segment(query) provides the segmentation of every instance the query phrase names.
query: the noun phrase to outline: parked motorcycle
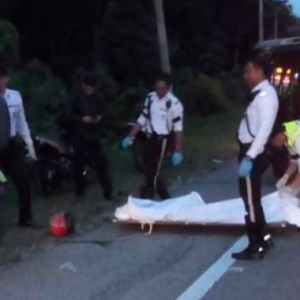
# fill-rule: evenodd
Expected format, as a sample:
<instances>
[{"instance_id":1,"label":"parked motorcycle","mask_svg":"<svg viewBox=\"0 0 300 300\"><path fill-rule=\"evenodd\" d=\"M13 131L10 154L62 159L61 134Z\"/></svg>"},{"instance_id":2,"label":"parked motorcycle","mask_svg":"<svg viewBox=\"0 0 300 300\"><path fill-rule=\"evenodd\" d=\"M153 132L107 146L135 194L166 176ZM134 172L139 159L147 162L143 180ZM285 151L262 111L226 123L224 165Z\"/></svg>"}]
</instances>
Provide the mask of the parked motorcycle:
<instances>
[{"instance_id":1,"label":"parked motorcycle","mask_svg":"<svg viewBox=\"0 0 300 300\"><path fill-rule=\"evenodd\" d=\"M71 188L73 184L74 164L73 149L71 146L60 143L53 140L44 138L36 135L33 139L37 155L38 160L37 165L37 170L42 192L44 195L48 196L61 191ZM89 169L86 165L83 171L83 176L87 178L89 174Z\"/></svg>"}]
</instances>

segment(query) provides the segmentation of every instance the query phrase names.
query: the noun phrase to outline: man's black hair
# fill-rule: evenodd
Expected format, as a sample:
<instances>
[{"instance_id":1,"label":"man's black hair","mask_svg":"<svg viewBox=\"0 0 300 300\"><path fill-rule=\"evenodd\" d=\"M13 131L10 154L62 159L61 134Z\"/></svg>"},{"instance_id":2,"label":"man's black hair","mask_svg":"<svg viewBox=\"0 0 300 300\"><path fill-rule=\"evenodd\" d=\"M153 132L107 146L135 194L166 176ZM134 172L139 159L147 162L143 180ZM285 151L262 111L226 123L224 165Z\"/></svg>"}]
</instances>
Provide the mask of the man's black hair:
<instances>
[{"instance_id":1,"label":"man's black hair","mask_svg":"<svg viewBox=\"0 0 300 300\"><path fill-rule=\"evenodd\" d=\"M3 65L0 65L0 78L7 76L9 76L9 73L7 67Z\"/></svg>"},{"instance_id":2,"label":"man's black hair","mask_svg":"<svg viewBox=\"0 0 300 300\"><path fill-rule=\"evenodd\" d=\"M96 87L97 85L97 80L96 76L92 73L87 73L83 74L83 75L81 79L81 83L87 85L91 87Z\"/></svg>"},{"instance_id":3,"label":"man's black hair","mask_svg":"<svg viewBox=\"0 0 300 300\"><path fill-rule=\"evenodd\" d=\"M277 123L279 124L275 124L271 133L270 136L271 139L275 137L276 135L280 133L284 133L285 131L285 129L284 125Z\"/></svg>"},{"instance_id":4,"label":"man's black hair","mask_svg":"<svg viewBox=\"0 0 300 300\"><path fill-rule=\"evenodd\" d=\"M248 60L248 63L252 63L255 67L261 69L263 72L266 78L270 78L273 72L273 68L270 62L265 58L261 56L254 56Z\"/></svg>"},{"instance_id":5,"label":"man's black hair","mask_svg":"<svg viewBox=\"0 0 300 300\"><path fill-rule=\"evenodd\" d=\"M172 84L172 78L171 74L165 73L160 73L157 77L156 75L155 82L156 84L158 81L162 81L166 83L168 87L169 86Z\"/></svg>"}]
</instances>

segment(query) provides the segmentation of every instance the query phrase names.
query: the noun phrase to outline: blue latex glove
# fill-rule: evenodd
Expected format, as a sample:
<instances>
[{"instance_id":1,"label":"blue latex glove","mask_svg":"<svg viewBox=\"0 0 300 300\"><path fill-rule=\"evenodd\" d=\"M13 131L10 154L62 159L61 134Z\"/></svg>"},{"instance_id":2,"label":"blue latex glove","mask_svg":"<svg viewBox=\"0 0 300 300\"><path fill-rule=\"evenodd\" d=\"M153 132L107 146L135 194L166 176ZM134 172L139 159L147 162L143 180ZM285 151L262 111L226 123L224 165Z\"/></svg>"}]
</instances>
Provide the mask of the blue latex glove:
<instances>
[{"instance_id":1,"label":"blue latex glove","mask_svg":"<svg viewBox=\"0 0 300 300\"><path fill-rule=\"evenodd\" d=\"M134 140L133 139L133 138L127 136L127 137L124 138L121 143L122 148L125 149L130 148L128 147L132 146Z\"/></svg>"},{"instance_id":2,"label":"blue latex glove","mask_svg":"<svg viewBox=\"0 0 300 300\"><path fill-rule=\"evenodd\" d=\"M244 178L249 177L253 168L253 162L251 158L245 157L241 162L239 168L239 177Z\"/></svg>"},{"instance_id":3,"label":"blue latex glove","mask_svg":"<svg viewBox=\"0 0 300 300\"><path fill-rule=\"evenodd\" d=\"M172 160L172 164L175 166L180 165L182 163L183 159L183 155L181 154L182 153L177 152L173 153L171 160Z\"/></svg>"}]
</instances>

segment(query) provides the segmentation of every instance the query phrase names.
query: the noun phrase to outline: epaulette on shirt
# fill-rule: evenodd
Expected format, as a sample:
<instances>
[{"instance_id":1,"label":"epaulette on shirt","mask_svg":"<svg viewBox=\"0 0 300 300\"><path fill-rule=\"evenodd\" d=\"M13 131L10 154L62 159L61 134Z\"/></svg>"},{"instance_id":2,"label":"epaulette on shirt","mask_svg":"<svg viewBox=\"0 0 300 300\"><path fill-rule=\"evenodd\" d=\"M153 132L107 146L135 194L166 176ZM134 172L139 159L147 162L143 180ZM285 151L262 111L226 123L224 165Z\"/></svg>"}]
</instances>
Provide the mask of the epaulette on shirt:
<instances>
[{"instance_id":1,"label":"epaulette on shirt","mask_svg":"<svg viewBox=\"0 0 300 300\"><path fill-rule=\"evenodd\" d=\"M16 90L10 89L8 89L8 93L12 95L13 96L20 96L20 92Z\"/></svg>"},{"instance_id":2,"label":"epaulette on shirt","mask_svg":"<svg viewBox=\"0 0 300 300\"><path fill-rule=\"evenodd\" d=\"M16 106L18 106L22 104L22 99L21 95L18 91L9 89L7 91L7 99L9 107Z\"/></svg>"},{"instance_id":3,"label":"epaulette on shirt","mask_svg":"<svg viewBox=\"0 0 300 300\"><path fill-rule=\"evenodd\" d=\"M269 94L265 91L262 91L257 95L260 97L265 97Z\"/></svg>"}]
</instances>

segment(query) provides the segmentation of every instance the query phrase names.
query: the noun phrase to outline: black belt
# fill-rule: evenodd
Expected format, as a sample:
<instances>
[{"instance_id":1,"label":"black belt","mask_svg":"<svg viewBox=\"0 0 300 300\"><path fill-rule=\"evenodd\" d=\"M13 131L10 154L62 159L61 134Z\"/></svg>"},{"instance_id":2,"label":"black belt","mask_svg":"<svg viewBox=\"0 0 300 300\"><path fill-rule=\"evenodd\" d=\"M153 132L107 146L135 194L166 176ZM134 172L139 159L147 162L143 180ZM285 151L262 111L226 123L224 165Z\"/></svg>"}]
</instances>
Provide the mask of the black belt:
<instances>
[{"instance_id":1,"label":"black belt","mask_svg":"<svg viewBox=\"0 0 300 300\"><path fill-rule=\"evenodd\" d=\"M169 135L162 135L147 133L145 134L148 139L157 139L161 140L166 139L171 135L167 134Z\"/></svg>"},{"instance_id":2,"label":"black belt","mask_svg":"<svg viewBox=\"0 0 300 300\"><path fill-rule=\"evenodd\" d=\"M252 143L241 143L238 139L239 148L242 150L247 150L251 147Z\"/></svg>"}]
</instances>

